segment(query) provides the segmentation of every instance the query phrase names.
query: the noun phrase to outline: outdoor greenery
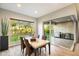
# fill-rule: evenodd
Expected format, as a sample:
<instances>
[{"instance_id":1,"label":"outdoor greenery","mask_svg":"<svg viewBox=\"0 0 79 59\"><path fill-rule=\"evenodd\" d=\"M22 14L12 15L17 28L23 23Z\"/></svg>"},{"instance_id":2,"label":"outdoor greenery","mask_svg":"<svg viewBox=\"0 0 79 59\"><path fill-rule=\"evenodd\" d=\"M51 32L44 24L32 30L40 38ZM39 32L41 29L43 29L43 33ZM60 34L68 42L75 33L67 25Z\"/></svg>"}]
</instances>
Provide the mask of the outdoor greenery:
<instances>
[{"instance_id":1,"label":"outdoor greenery","mask_svg":"<svg viewBox=\"0 0 79 59\"><path fill-rule=\"evenodd\" d=\"M20 38L21 36L30 35L30 36L33 35L34 31L33 26L31 23L19 21L13 20L11 20L10 27L11 25L11 30L10 30L12 35L11 36L11 42L15 44L20 41Z\"/></svg>"},{"instance_id":2,"label":"outdoor greenery","mask_svg":"<svg viewBox=\"0 0 79 59\"><path fill-rule=\"evenodd\" d=\"M48 41L49 39L49 25L48 24L44 24L44 32L47 39Z\"/></svg>"},{"instance_id":3,"label":"outdoor greenery","mask_svg":"<svg viewBox=\"0 0 79 59\"><path fill-rule=\"evenodd\" d=\"M7 36L8 32L8 22L7 18L3 18L1 21L1 28L2 36Z\"/></svg>"},{"instance_id":4,"label":"outdoor greenery","mask_svg":"<svg viewBox=\"0 0 79 59\"><path fill-rule=\"evenodd\" d=\"M18 26L17 24L17 26L13 26L12 28L12 32L15 36L15 34L24 35L29 35L33 34L33 31L31 26L26 25L22 25Z\"/></svg>"}]
</instances>

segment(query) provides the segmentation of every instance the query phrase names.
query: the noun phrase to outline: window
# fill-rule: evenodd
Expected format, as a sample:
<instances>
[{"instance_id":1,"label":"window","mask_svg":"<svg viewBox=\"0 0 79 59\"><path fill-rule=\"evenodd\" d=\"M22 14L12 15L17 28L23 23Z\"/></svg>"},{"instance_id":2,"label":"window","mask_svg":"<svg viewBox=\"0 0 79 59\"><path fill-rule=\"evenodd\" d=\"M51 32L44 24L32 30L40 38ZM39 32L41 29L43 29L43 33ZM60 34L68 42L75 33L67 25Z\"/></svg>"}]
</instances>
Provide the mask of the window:
<instances>
[{"instance_id":1,"label":"window","mask_svg":"<svg viewBox=\"0 0 79 59\"><path fill-rule=\"evenodd\" d=\"M20 20L12 19L10 20L9 21L9 38L10 36L9 40L9 44L10 46L20 44L20 37L22 36L26 36L27 35L32 36L34 33L34 22L26 21Z\"/></svg>"}]
</instances>

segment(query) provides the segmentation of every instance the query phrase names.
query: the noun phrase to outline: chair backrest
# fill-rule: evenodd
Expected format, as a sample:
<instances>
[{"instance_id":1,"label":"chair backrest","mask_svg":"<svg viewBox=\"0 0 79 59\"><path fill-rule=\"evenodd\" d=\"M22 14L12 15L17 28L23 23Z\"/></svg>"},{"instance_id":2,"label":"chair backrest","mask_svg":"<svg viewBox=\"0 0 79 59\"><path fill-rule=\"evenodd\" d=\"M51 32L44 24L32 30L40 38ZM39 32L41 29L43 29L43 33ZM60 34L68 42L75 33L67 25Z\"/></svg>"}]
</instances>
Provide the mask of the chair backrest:
<instances>
[{"instance_id":1,"label":"chair backrest","mask_svg":"<svg viewBox=\"0 0 79 59\"><path fill-rule=\"evenodd\" d=\"M28 48L30 45L27 39L24 39L24 43Z\"/></svg>"},{"instance_id":2,"label":"chair backrest","mask_svg":"<svg viewBox=\"0 0 79 59\"><path fill-rule=\"evenodd\" d=\"M33 38L29 40L32 41L32 42L37 40L34 38Z\"/></svg>"},{"instance_id":3,"label":"chair backrest","mask_svg":"<svg viewBox=\"0 0 79 59\"><path fill-rule=\"evenodd\" d=\"M39 38L41 36L39 35L34 34L32 38Z\"/></svg>"},{"instance_id":4,"label":"chair backrest","mask_svg":"<svg viewBox=\"0 0 79 59\"><path fill-rule=\"evenodd\" d=\"M46 40L46 36L44 34L42 37L43 40Z\"/></svg>"},{"instance_id":5,"label":"chair backrest","mask_svg":"<svg viewBox=\"0 0 79 59\"><path fill-rule=\"evenodd\" d=\"M22 36L21 38L20 36L21 42L21 49L24 49L25 47L24 41Z\"/></svg>"},{"instance_id":6,"label":"chair backrest","mask_svg":"<svg viewBox=\"0 0 79 59\"><path fill-rule=\"evenodd\" d=\"M26 39L24 39L24 43L26 46L26 51L28 55L32 55L30 54L34 51L33 50L30 44L29 45L29 41Z\"/></svg>"},{"instance_id":7,"label":"chair backrest","mask_svg":"<svg viewBox=\"0 0 79 59\"><path fill-rule=\"evenodd\" d=\"M40 35L38 35L38 38L40 38Z\"/></svg>"},{"instance_id":8,"label":"chair backrest","mask_svg":"<svg viewBox=\"0 0 79 59\"><path fill-rule=\"evenodd\" d=\"M24 44L23 37L20 37L21 41L21 44Z\"/></svg>"}]
</instances>

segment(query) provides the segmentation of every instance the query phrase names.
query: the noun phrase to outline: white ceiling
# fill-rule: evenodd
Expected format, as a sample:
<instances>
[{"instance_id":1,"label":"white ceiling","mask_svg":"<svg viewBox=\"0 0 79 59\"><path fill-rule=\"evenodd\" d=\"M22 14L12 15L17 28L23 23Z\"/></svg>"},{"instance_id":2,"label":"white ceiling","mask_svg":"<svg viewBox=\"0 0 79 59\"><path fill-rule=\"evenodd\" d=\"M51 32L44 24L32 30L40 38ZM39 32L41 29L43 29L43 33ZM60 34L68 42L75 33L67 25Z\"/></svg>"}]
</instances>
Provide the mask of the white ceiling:
<instances>
[{"instance_id":1,"label":"white ceiling","mask_svg":"<svg viewBox=\"0 0 79 59\"><path fill-rule=\"evenodd\" d=\"M22 7L19 8L19 6L18 8L16 3L0 3L0 8L6 9L12 11L20 13L26 15L38 18L39 17L47 14L55 11L62 8L67 6L71 4L67 3L21 3ZM37 10L39 12L36 14L33 12L35 11Z\"/></svg>"}]
</instances>

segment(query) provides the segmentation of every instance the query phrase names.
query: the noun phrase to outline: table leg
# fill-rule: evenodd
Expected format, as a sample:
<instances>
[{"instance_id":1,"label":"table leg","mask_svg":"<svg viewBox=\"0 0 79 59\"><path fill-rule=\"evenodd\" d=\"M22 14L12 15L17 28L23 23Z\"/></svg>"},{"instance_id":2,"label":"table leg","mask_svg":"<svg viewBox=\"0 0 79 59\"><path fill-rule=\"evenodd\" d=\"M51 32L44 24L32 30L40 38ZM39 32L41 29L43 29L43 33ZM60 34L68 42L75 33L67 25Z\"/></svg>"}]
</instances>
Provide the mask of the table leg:
<instances>
[{"instance_id":1,"label":"table leg","mask_svg":"<svg viewBox=\"0 0 79 59\"><path fill-rule=\"evenodd\" d=\"M50 43L48 44L49 46L49 56L50 54L50 50L51 52L50 47Z\"/></svg>"},{"instance_id":2,"label":"table leg","mask_svg":"<svg viewBox=\"0 0 79 59\"><path fill-rule=\"evenodd\" d=\"M37 56L38 51L38 47L36 50L35 48L35 56Z\"/></svg>"},{"instance_id":3,"label":"table leg","mask_svg":"<svg viewBox=\"0 0 79 59\"><path fill-rule=\"evenodd\" d=\"M40 56L41 54L41 47L40 49Z\"/></svg>"},{"instance_id":4,"label":"table leg","mask_svg":"<svg viewBox=\"0 0 79 59\"><path fill-rule=\"evenodd\" d=\"M35 49L35 55L36 57L36 53L37 49Z\"/></svg>"}]
</instances>

